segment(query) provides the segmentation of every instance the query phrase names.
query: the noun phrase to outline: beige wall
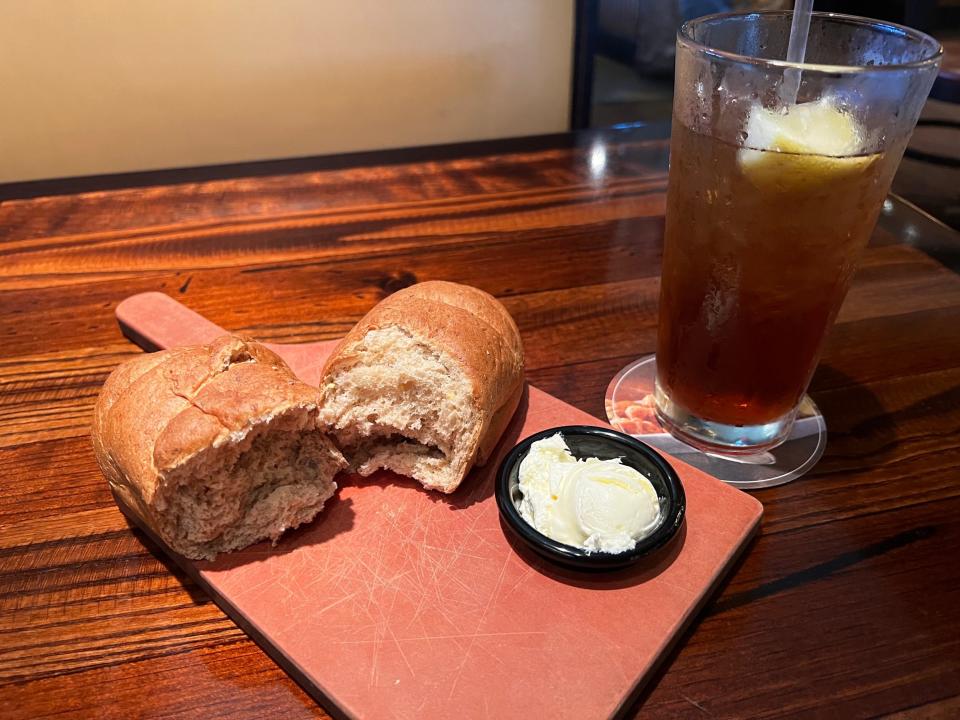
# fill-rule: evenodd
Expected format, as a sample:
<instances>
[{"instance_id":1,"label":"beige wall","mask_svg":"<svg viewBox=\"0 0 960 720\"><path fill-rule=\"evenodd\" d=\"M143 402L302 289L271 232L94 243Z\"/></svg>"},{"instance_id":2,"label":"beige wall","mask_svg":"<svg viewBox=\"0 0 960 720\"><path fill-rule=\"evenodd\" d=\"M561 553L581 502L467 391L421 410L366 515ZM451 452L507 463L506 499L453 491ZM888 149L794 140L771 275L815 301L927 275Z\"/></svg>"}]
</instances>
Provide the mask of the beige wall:
<instances>
[{"instance_id":1,"label":"beige wall","mask_svg":"<svg viewBox=\"0 0 960 720\"><path fill-rule=\"evenodd\" d=\"M0 0L0 86L4 95L0 123L0 182L383 148L560 131L567 128L571 77L573 0Z\"/></svg>"}]
</instances>

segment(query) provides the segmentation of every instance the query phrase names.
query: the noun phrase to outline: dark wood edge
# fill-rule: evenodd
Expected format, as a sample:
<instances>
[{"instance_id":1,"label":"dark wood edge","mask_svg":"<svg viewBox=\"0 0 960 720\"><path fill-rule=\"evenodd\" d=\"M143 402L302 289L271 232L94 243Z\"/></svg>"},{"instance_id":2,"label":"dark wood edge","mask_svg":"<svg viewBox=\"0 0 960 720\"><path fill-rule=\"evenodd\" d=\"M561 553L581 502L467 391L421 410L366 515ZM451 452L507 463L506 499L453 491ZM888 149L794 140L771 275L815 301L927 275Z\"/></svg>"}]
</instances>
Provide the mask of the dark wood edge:
<instances>
[{"instance_id":1,"label":"dark wood edge","mask_svg":"<svg viewBox=\"0 0 960 720\"><path fill-rule=\"evenodd\" d=\"M598 0L576 0L575 7L572 79L570 114L570 130L580 130L588 128L590 124L594 75L594 58L596 45L598 18Z\"/></svg>"},{"instance_id":2,"label":"dark wood edge","mask_svg":"<svg viewBox=\"0 0 960 720\"><path fill-rule=\"evenodd\" d=\"M28 181L0 184L0 201L13 199L184 183L202 182L234 178L292 174L344 168L399 164L423 161L431 161L523 151L531 151L569 147L576 144L576 136L570 132L535 136L336 154L176 168Z\"/></svg>"},{"instance_id":3,"label":"dark wood edge","mask_svg":"<svg viewBox=\"0 0 960 720\"><path fill-rule=\"evenodd\" d=\"M40 180L0 184L0 202L7 200L98 191L200 182L246 177L282 175L349 168L437 161L502 154L573 148L587 146L597 137L603 137L612 142L619 140L665 140L669 138L669 123L637 123L625 128L617 127L588 131L570 132L393 149L214 165Z\"/></svg>"},{"instance_id":4,"label":"dark wood edge","mask_svg":"<svg viewBox=\"0 0 960 720\"><path fill-rule=\"evenodd\" d=\"M338 169L437 161L504 154L573 148L587 146L597 137L604 137L612 142L619 140L666 140L669 136L669 125L665 123L639 123L626 128L610 128L591 131L570 132L405 148L179 168L6 183L0 183L0 201L109 190L203 182L236 178L294 174Z\"/></svg>"},{"instance_id":5,"label":"dark wood edge","mask_svg":"<svg viewBox=\"0 0 960 720\"><path fill-rule=\"evenodd\" d=\"M128 521L134 525L162 552L187 574L194 583L246 634L289 676L330 715L337 720L352 720L352 716L348 714L341 708L294 663L272 645L253 623L248 622L241 612L226 599L210 587L192 561L171 550L116 494L111 491L118 508Z\"/></svg>"}]
</instances>

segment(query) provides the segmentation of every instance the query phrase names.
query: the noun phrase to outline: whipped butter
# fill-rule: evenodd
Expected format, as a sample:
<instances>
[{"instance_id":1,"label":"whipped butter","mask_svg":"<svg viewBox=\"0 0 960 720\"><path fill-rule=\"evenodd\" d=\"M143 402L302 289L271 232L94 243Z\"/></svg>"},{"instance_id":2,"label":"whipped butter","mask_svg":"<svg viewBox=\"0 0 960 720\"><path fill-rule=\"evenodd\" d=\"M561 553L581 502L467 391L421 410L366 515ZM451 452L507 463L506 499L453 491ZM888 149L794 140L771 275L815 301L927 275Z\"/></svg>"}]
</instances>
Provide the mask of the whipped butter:
<instances>
[{"instance_id":1,"label":"whipped butter","mask_svg":"<svg viewBox=\"0 0 960 720\"><path fill-rule=\"evenodd\" d=\"M560 433L534 442L519 467L519 488L523 496L519 508L521 515L532 527L556 541L590 551L618 553L633 549L637 541L654 530L660 518L660 504L656 491L650 481L634 468L622 464L619 458L603 460L594 457L581 460L574 458Z\"/></svg>"}]
</instances>

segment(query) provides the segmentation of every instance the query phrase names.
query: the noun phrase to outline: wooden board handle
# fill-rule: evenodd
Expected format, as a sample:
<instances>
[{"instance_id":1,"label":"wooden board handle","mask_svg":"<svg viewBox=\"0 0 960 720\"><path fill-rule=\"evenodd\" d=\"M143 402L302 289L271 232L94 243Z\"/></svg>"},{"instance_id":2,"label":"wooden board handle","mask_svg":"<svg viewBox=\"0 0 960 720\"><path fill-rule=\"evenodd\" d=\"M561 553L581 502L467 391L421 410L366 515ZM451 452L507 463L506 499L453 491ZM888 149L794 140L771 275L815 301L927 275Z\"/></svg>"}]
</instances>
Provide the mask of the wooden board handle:
<instances>
[{"instance_id":1,"label":"wooden board handle","mask_svg":"<svg viewBox=\"0 0 960 720\"><path fill-rule=\"evenodd\" d=\"M159 292L146 292L126 298L117 307L115 313L124 335L144 350L153 351L182 346L208 343L228 331L216 325L171 297ZM263 343L266 347L278 353L297 375L307 384L318 385L324 363L337 344L337 339L311 343L299 344Z\"/></svg>"},{"instance_id":2,"label":"wooden board handle","mask_svg":"<svg viewBox=\"0 0 960 720\"><path fill-rule=\"evenodd\" d=\"M124 335L146 351L153 351L178 346L208 343L226 331L167 295L159 292L147 292L132 296L122 301L117 307L115 313Z\"/></svg>"}]
</instances>

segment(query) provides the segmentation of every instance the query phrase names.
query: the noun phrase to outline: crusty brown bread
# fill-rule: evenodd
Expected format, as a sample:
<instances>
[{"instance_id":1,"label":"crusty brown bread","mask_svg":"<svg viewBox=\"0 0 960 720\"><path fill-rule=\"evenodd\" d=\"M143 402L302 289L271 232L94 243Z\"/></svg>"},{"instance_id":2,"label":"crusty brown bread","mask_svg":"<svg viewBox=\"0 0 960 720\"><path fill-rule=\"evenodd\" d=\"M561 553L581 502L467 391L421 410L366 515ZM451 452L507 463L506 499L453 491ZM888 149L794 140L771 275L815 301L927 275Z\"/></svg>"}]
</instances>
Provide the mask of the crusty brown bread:
<instances>
[{"instance_id":1,"label":"crusty brown bread","mask_svg":"<svg viewBox=\"0 0 960 720\"><path fill-rule=\"evenodd\" d=\"M108 378L96 402L92 434L97 461L117 496L174 550L192 559L212 559L219 552L239 549L267 537L275 541L285 530L313 519L336 489L333 477L347 463L328 437L317 428L317 390L299 381L278 355L256 343L225 335L209 345L180 348L144 355L119 366Z\"/></svg>"},{"instance_id":2,"label":"crusty brown bread","mask_svg":"<svg viewBox=\"0 0 960 720\"><path fill-rule=\"evenodd\" d=\"M493 297L479 289L448 282L430 281L401 290L379 303L348 333L325 364L321 386L321 417L356 470L365 475L383 467L418 480L426 487L449 493L456 489L473 465L484 465L522 398L524 369L522 345L517 327L505 308Z\"/></svg>"}]
</instances>

